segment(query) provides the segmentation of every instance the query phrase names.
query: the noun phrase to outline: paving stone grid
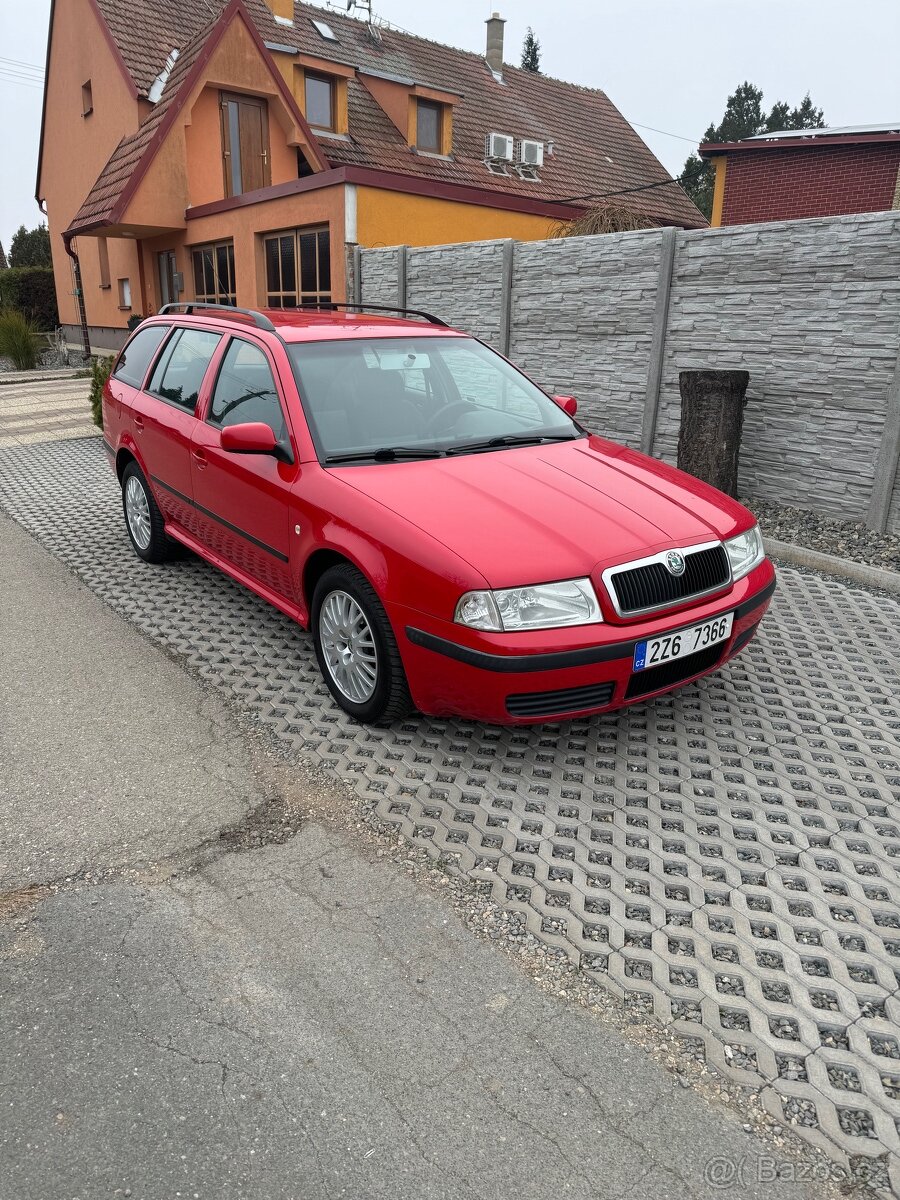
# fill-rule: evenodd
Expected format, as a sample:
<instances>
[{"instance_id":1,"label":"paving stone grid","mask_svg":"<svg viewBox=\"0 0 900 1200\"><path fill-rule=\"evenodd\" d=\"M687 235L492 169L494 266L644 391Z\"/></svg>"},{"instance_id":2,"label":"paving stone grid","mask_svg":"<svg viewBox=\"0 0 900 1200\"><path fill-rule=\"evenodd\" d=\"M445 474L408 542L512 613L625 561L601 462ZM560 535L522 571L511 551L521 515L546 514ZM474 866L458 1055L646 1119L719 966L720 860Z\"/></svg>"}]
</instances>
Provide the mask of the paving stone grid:
<instances>
[{"instance_id":1,"label":"paving stone grid","mask_svg":"<svg viewBox=\"0 0 900 1200\"><path fill-rule=\"evenodd\" d=\"M895 1187L900 1188L900 608L893 599L785 568L764 630L738 660L719 674L659 701L597 719L510 730L416 717L385 731L356 727L339 713L321 683L307 635L270 607L193 557L154 569L134 557L122 526L118 492L97 439L0 450L0 505L114 608L243 706L289 748L353 784L359 797L416 843L454 862L546 944L599 979L634 1016L671 1024L689 1050L739 1082L762 1088L766 1106L836 1158L886 1155Z\"/></svg>"}]
</instances>

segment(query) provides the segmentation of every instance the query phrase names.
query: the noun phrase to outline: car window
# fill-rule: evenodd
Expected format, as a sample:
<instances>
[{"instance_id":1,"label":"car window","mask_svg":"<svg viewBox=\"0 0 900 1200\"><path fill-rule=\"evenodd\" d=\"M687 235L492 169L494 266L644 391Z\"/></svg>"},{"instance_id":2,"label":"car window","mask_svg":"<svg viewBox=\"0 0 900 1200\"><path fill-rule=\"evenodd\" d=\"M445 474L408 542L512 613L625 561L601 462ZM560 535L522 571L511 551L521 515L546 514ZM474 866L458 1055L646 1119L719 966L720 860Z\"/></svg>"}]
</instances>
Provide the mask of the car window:
<instances>
[{"instance_id":1,"label":"car window","mask_svg":"<svg viewBox=\"0 0 900 1200\"><path fill-rule=\"evenodd\" d=\"M463 343L458 346L450 345L443 352L443 361L455 384L461 400L475 403L523 417L530 421L540 418L541 406L535 396L535 389L525 377L510 371L498 370L495 361L477 357L470 352L468 345Z\"/></svg>"},{"instance_id":2,"label":"car window","mask_svg":"<svg viewBox=\"0 0 900 1200\"><path fill-rule=\"evenodd\" d=\"M264 352L255 345L240 339L233 339L223 359L213 394L208 417L209 423L221 427L251 422L262 422L270 427L278 441L285 441L287 433L284 417L270 366Z\"/></svg>"},{"instance_id":3,"label":"car window","mask_svg":"<svg viewBox=\"0 0 900 1200\"><path fill-rule=\"evenodd\" d=\"M117 379L140 389L150 363L156 351L169 331L169 325L154 325L139 329L128 343L118 359L113 376Z\"/></svg>"},{"instance_id":4,"label":"car window","mask_svg":"<svg viewBox=\"0 0 900 1200\"><path fill-rule=\"evenodd\" d=\"M322 457L399 447L441 453L493 439L580 437L584 433L552 400L518 370L485 345L470 337L416 336L292 343L287 348L297 377L299 394Z\"/></svg>"},{"instance_id":5,"label":"car window","mask_svg":"<svg viewBox=\"0 0 900 1200\"><path fill-rule=\"evenodd\" d=\"M179 329L167 345L154 370L148 390L159 397L191 412L195 409L204 377L212 357L223 335L197 329Z\"/></svg>"}]
</instances>

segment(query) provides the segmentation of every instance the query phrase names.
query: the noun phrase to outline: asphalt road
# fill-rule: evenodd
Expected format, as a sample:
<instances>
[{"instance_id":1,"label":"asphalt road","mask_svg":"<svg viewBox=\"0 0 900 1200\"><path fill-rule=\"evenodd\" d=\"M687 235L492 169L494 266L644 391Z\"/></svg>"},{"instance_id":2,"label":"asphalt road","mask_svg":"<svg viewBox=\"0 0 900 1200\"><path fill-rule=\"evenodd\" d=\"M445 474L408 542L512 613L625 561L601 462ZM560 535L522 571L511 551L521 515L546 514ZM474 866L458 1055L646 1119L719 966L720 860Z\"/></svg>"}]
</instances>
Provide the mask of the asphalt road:
<instances>
[{"instance_id":1,"label":"asphalt road","mask_svg":"<svg viewBox=\"0 0 900 1200\"><path fill-rule=\"evenodd\" d=\"M221 703L78 583L16 525L0 517L0 996L0 1200L101 1200L106 1197L284 1200L322 1196L401 1200L547 1198L823 1197L821 1183L773 1182L771 1151L743 1129L736 1113L710 1104L594 1015L541 992L504 954L469 932L447 904L339 830L305 818L303 786L286 796L283 773L269 772ZM276 845L253 836L277 812Z\"/></svg>"}]
</instances>

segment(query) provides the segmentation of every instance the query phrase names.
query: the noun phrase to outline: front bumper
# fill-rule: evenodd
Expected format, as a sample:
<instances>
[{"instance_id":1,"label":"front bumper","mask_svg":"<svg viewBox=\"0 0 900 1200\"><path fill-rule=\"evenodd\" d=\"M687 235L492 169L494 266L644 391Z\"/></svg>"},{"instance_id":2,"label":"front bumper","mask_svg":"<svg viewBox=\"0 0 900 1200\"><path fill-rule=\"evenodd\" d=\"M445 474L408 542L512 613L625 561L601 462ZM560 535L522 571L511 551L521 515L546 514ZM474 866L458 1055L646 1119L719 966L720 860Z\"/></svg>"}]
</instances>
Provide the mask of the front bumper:
<instances>
[{"instance_id":1,"label":"front bumper","mask_svg":"<svg viewBox=\"0 0 900 1200\"><path fill-rule=\"evenodd\" d=\"M584 715L639 703L714 670L743 648L754 634L775 589L775 570L767 559L725 595L670 613L627 624L603 624L523 634L481 634L402 606L392 606L391 614L413 698L420 711L437 716L456 715L496 724L526 724ZM634 647L638 641L679 630L729 612L736 614L730 638L699 654L648 671L632 673Z\"/></svg>"}]
</instances>

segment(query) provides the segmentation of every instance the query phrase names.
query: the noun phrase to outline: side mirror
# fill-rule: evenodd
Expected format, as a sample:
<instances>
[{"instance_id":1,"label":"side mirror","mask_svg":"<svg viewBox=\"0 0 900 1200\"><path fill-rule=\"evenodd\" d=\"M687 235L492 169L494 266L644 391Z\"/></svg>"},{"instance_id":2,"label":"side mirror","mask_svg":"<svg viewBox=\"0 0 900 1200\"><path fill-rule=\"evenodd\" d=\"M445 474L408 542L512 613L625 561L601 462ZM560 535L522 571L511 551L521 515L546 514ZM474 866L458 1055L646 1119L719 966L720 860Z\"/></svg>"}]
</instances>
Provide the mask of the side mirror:
<instances>
[{"instance_id":1,"label":"side mirror","mask_svg":"<svg viewBox=\"0 0 900 1200\"><path fill-rule=\"evenodd\" d=\"M275 435L269 426L261 422L250 422L224 427L221 432L221 443L223 450L234 453L274 454L277 447Z\"/></svg>"},{"instance_id":2,"label":"side mirror","mask_svg":"<svg viewBox=\"0 0 900 1200\"><path fill-rule=\"evenodd\" d=\"M577 410L577 400L574 396L558 395L552 398L570 417L575 417Z\"/></svg>"}]
</instances>

